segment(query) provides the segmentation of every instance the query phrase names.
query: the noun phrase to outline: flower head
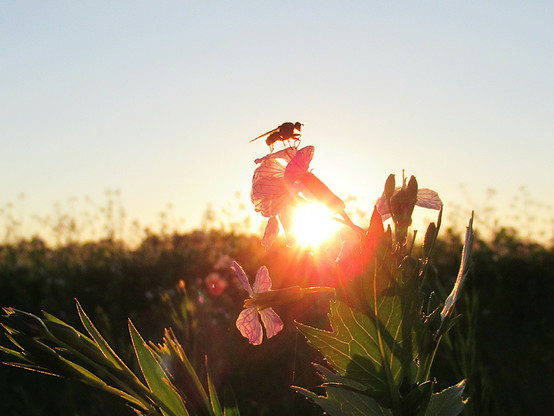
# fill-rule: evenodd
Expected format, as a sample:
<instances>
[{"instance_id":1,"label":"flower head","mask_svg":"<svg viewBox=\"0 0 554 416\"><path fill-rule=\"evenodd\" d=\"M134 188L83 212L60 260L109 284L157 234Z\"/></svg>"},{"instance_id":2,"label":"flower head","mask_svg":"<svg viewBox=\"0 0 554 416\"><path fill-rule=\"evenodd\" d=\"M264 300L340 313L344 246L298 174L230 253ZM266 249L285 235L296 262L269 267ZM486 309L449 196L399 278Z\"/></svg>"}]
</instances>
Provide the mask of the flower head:
<instances>
[{"instance_id":1,"label":"flower head","mask_svg":"<svg viewBox=\"0 0 554 416\"><path fill-rule=\"evenodd\" d=\"M316 200L322 203L335 213L344 213L344 202L334 194L330 190L325 184L309 171L309 166L314 154L315 147L307 146L298 150L294 147L290 147L255 160L260 165L255 170L252 182L251 198L256 210L269 219L261 242L266 248L270 247L279 232L279 223L283 226L289 245L291 241L291 236L288 231L292 222L292 211L300 204L306 202L306 198Z\"/></svg>"},{"instance_id":2,"label":"flower head","mask_svg":"<svg viewBox=\"0 0 554 416\"><path fill-rule=\"evenodd\" d=\"M227 286L227 282L221 277L219 273L213 272L208 275L205 279L205 283L207 287L210 294L214 296L218 296L223 293Z\"/></svg>"},{"instance_id":3,"label":"flower head","mask_svg":"<svg viewBox=\"0 0 554 416\"><path fill-rule=\"evenodd\" d=\"M437 192L427 188L417 189L417 184L414 179L412 183L416 184L412 187L408 186L404 183L402 187L391 188L389 197L387 198L387 189L377 201L376 206L383 220L396 216L410 218L414 206L417 206L430 209L440 210L442 206L442 202ZM392 211L389 205L387 199L391 199Z\"/></svg>"},{"instance_id":4,"label":"flower head","mask_svg":"<svg viewBox=\"0 0 554 416\"><path fill-rule=\"evenodd\" d=\"M313 155L313 146L309 146L298 151L295 147L290 147L255 160L255 163L259 164L254 173L252 181L251 198L256 210L269 219L261 242L266 248L270 247L279 232L279 222L283 226L286 235L292 221L293 208L303 201L299 194L302 190L302 186L295 182L295 178L308 169L310 154ZM292 243L290 233L287 236L290 244ZM297 167L297 162L301 160L300 164Z\"/></svg>"},{"instance_id":5,"label":"flower head","mask_svg":"<svg viewBox=\"0 0 554 416\"><path fill-rule=\"evenodd\" d=\"M255 300L258 293L267 292L271 290L272 284L268 270L265 266L260 267L257 273L253 287L251 286L247 277L241 266L234 261L231 268L235 273L244 289L248 292L250 299L245 300L245 307L238 317L236 322L236 326L243 336L248 339L251 344L256 345L260 345L263 339L263 330L260 322L260 318L266 333L267 338L271 338L283 329L283 323L278 314L270 307L260 308L253 302L248 300Z\"/></svg>"}]
</instances>

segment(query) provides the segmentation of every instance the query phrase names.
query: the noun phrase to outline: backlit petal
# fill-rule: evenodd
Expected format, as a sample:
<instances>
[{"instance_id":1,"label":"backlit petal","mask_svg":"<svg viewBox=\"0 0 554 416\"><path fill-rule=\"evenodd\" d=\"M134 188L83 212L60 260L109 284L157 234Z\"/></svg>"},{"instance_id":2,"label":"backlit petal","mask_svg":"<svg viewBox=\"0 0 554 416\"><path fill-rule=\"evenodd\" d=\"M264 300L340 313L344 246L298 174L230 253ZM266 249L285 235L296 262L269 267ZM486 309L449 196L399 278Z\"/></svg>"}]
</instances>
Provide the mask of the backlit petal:
<instances>
[{"instance_id":1,"label":"backlit petal","mask_svg":"<svg viewBox=\"0 0 554 416\"><path fill-rule=\"evenodd\" d=\"M271 159L283 159L287 164L294 157L297 151L298 150L294 147L289 147L282 150L275 152L269 154L261 158L256 159L254 163L258 164Z\"/></svg>"},{"instance_id":2,"label":"backlit petal","mask_svg":"<svg viewBox=\"0 0 554 416\"><path fill-rule=\"evenodd\" d=\"M269 249L276 238L279 232L279 222L276 217L272 216L274 217L270 217L266 226L262 240L262 245L267 249Z\"/></svg>"},{"instance_id":3,"label":"backlit petal","mask_svg":"<svg viewBox=\"0 0 554 416\"><path fill-rule=\"evenodd\" d=\"M298 151L296 154L288 164L285 170L285 179L290 182L294 182L303 174L308 171L309 165L313 157L315 149L314 146L306 146Z\"/></svg>"},{"instance_id":4,"label":"backlit petal","mask_svg":"<svg viewBox=\"0 0 554 416\"><path fill-rule=\"evenodd\" d=\"M259 320L257 310L255 306L253 306L243 310L239 315L236 322L236 326L243 336L248 339L250 344L256 345L260 345L263 339L263 333L262 326Z\"/></svg>"},{"instance_id":5,"label":"backlit petal","mask_svg":"<svg viewBox=\"0 0 554 416\"><path fill-rule=\"evenodd\" d=\"M244 289L249 293L250 297L254 297L254 294L251 287L247 277L244 271L240 265L237 262L233 261L231 268L235 273L239 279L240 282Z\"/></svg>"},{"instance_id":6,"label":"backlit petal","mask_svg":"<svg viewBox=\"0 0 554 416\"><path fill-rule=\"evenodd\" d=\"M437 192L427 188L423 188L418 190L417 195L417 200L416 205L422 207L431 209L440 210L442 206L442 202Z\"/></svg>"},{"instance_id":7,"label":"backlit petal","mask_svg":"<svg viewBox=\"0 0 554 416\"><path fill-rule=\"evenodd\" d=\"M254 293L265 292L271 290L272 284L267 267L265 266L261 266L258 271L256 277L255 282L253 287Z\"/></svg>"},{"instance_id":8,"label":"backlit petal","mask_svg":"<svg viewBox=\"0 0 554 416\"><path fill-rule=\"evenodd\" d=\"M283 329L283 323L281 319L277 313L271 308L265 308L265 309L258 311L266 331L267 338L270 338L275 335Z\"/></svg>"}]
</instances>

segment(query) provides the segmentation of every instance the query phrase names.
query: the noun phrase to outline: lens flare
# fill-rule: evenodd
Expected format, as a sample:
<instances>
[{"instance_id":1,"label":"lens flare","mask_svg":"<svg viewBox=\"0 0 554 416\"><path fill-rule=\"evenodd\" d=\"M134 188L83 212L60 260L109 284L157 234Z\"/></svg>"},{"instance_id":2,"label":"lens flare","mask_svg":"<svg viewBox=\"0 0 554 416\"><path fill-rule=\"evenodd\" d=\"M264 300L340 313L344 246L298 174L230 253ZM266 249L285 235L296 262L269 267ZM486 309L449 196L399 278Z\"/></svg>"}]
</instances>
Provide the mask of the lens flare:
<instances>
[{"instance_id":1,"label":"lens flare","mask_svg":"<svg viewBox=\"0 0 554 416\"><path fill-rule=\"evenodd\" d=\"M332 219L332 213L323 204L313 202L299 207L294 211L292 230L298 244L309 247L316 248L320 246L332 238L336 234L340 227L339 223Z\"/></svg>"}]
</instances>

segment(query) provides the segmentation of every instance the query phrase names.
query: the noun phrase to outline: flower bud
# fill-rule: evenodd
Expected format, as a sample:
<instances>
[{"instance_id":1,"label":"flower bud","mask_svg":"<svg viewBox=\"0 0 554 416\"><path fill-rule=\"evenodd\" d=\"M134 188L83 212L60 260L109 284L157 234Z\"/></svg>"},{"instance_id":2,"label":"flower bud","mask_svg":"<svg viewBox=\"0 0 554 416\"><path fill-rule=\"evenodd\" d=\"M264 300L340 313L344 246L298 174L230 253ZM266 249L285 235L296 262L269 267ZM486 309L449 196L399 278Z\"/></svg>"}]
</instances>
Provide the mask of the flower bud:
<instances>
[{"instance_id":1,"label":"flower bud","mask_svg":"<svg viewBox=\"0 0 554 416\"><path fill-rule=\"evenodd\" d=\"M395 176L394 174L390 174L387 179L385 184L384 193L385 196L388 201L392 196L395 190Z\"/></svg>"},{"instance_id":2,"label":"flower bud","mask_svg":"<svg viewBox=\"0 0 554 416\"><path fill-rule=\"evenodd\" d=\"M430 223L427 229L424 240L423 249L423 254L425 258L429 257L432 248L437 236L438 230L435 224L436 223Z\"/></svg>"},{"instance_id":3,"label":"flower bud","mask_svg":"<svg viewBox=\"0 0 554 416\"><path fill-rule=\"evenodd\" d=\"M417 200L418 186L417 180L416 180L415 176L412 175L409 181L407 186L407 190L409 197L414 199Z\"/></svg>"},{"instance_id":4,"label":"flower bud","mask_svg":"<svg viewBox=\"0 0 554 416\"><path fill-rule=\"evenodd\" d=\"M397 226L401 228L406 228L411 225L412 220L411 218L414 207L417 201L417 183L415 183L415 194L414 191L414 182L410 181L411 187L403 188L394 194L391 199L391 209L394 221Z\"/></svg>"},{"instance_id":5,"label":"flower bud","mask_svg":"<svg viewBox=\"0 0 554 416\"><path fill-rule=\"evenodd\" d=\"M34 338L40 338L48 336L48 330L45 326L43 321L35 315L12 308L3 308L7 315L2 316L2 319L7 327Z\"/></svg>"}]
</instances>

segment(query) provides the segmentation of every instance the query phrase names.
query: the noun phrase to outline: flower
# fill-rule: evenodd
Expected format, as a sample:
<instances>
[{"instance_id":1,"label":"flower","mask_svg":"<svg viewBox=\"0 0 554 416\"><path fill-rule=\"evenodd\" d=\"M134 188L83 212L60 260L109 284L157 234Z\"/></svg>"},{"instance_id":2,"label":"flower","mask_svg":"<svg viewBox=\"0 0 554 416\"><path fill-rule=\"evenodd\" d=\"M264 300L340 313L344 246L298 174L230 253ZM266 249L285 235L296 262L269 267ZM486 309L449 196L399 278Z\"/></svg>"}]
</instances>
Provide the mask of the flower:
<instances>
[{"instance_id":1,"label":"flower","mask_svg":"<svg viewBox=\"0 0 554 416\"><path fill-rule=\"evenodd\" d=\"M256 212L260 212L263 216L269 218L261 243L268 249L279 233L279 222L283 225L285 232L290 228L293 208L302 200L299 195L301 188L284 175L288 165L298 153L302 154L306 153L306 148L299 151L293 146L280 151L269 154L262 158L256 159L255 163L259 164L254 173L252 181L251 198ZM293 242L289 232L288 239L289 245Z\"/></svg>"},{"instance_id":2,"label":"flower","mask_svg":"<svg viewBox=\"0 0 554 416\"><path fill-rule=\"evenodd\" d=\"M415 206L431 209L440 210L442 206L442 202L437 192L427 188L417 189ZM379 212L384 222L393 215L390 210L385 193L377 200L376 205ZM394 199L401 199L402 194L407 190L406 186L401 187L396 187L392 193L391 202L394 208Z\"/></svg>"},{"instance_id":3,"label":"flower","mask_svg":"<svg viewBox=\"0 0 554 416\"><path fill-rule=\"evenodd\" d=\"M218 272L213 272L208 275L205 279L205 283L207 287L210 294L214 296L218 296L221 295L227 286L227 282L223 279L221 277Z\"/></svg>"},{"instance_id":4,"label":"flower","mask_svg":"<svg viewBox=\"0 0 554 416\"><path fill-rule=\"evenodd\" d=\"M314 146L307 146L299 150L294 147L290 147L255 160L260 166L256 168L252 182L251 198L256 211L269 218L262 241L264 247L269 248L279 233L279 223L283 226L289 245L293 242L289 231L291 223L292 211L298 204L305 202L307 198L313 198L325 205L335 213L339 213L344 216L344 202L339 198L320 180L308 170L315 150Z\"/></svg>"},{"instance_id":5,"label":"flower","mask_svg":"<svg viewBox=\"0 0 554 416\"><path fill-rule=\"evenodd\" d=\"M236 326L243 336L248 339L250 344L256 345L260 345L263 339L263 330L260 321L260 317L263 324L268 339L280 332L283 328L283 323L280 317L271 307L261 308L254 303L257 294L270 291L272 284L268 270L265 266L260 267L257 273L253 287L252 288L245 273L241 266L234 261L231 268L234 271L243 287L249 293L250 299L245 300L245 308L239 315L236 322Z\"/></svg>"}]
</instances>

